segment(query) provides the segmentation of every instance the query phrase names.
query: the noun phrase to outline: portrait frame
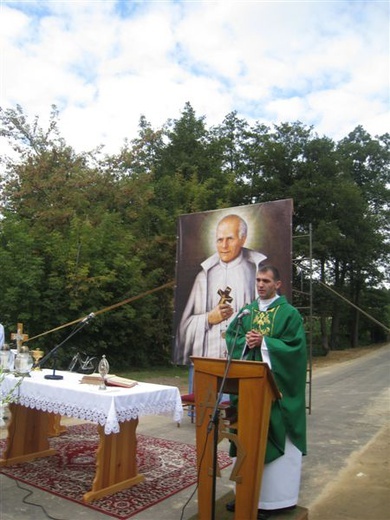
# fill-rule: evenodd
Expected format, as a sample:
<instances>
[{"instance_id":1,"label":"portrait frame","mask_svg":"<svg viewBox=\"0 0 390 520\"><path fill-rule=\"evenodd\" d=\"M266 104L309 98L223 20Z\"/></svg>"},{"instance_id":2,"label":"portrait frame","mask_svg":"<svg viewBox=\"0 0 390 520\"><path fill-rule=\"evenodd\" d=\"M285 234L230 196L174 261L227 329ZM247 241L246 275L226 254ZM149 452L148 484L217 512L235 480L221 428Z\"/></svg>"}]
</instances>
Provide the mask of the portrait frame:
<instances>
[{"instance_id":1,"label":"portrait frame","mask_svg":"<svg viewBox=\"0 0 390 520\"><path fill-rule=\"evenodd\" d=\"M176 275L173 326L173 361L180 359L180 346L176 340L176 333L195 279L200 270L201 263L216 252L216 230L220 220L229 215L237 215L246 221L248 228L248 232L245 247L264 254L267 258L263 261L262 265L271 264L278 268L282 282L280 293L285 295L290 302L292 295L292 229L293 199L288 199L242 206L232 207L196 213L179 215L177 226Z\"/></svg>"}]
</instances>

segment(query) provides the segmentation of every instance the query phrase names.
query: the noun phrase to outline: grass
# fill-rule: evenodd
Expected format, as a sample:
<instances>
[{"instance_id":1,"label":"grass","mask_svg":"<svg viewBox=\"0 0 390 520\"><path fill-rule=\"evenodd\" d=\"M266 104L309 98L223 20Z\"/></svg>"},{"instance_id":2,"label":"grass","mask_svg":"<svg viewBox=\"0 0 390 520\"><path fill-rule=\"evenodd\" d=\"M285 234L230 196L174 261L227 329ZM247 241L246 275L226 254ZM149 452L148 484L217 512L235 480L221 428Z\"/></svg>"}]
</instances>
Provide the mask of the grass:
<instances>
[{"instance_id":1,"label":"grass","mask_svg":"<svg viewBox=\"0 0 390 520\"><path fill-rule=\"evenodd\" d=\"M153 367L142 369L138 369L122 371L117 374L125 377L129 377L136 374L138 378L144 377L148 379L158 377L184 377L188 378L188 366L172 366L168 367Z\"/></svg>"},{"instance_id":2,"label":"grass","mask_svg":"<svg viewBox=\"0 0 390 520\"><path fill-rule=\"evenodd\" d=\"M169 367L151 367L147 369L139 369L120 371L114 371L119 376L139 381L149 382L172 385L185 389L188 388L188 376L189 366L171 366Z\"/></svg>"}]
</instances>

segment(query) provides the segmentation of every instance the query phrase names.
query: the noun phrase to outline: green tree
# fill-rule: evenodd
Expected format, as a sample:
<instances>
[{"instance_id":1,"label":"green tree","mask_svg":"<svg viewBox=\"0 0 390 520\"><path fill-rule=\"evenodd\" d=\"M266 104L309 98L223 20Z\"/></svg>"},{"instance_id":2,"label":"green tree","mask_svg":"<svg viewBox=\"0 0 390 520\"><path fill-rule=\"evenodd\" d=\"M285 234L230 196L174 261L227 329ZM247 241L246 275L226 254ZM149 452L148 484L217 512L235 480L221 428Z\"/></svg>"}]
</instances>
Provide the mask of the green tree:
<instances>
[{"instance_id":1,"label":"green tree","mask_svg":"<svg viewBox=\"0 0 390 520\"><path fill-rule=\"evenodd\" d=\"M385 320L377 306L384 308L388 293L380 288L387 275L385 268L389 251L388 231L389 134L374 139L360 127L338 143L297 122L276 125L271 129L259 123L249 124L232 111L220 124L208 131L204 117L198 117L190 103L186 103L179 119L169 121L161 128L154 130L143 115L140 119L137 138L125 142L119 154L102 156L101 149L77 154L58 134L58 111L53 106L47 129L42 129L36 117L31 124L21 108L0 111L0 137L12 146L15 155L1 158L0 280L4 297L0 303L1 318L9 328L19 321L27 322L30 336L103 309L83 332L72 339L71 347L88 350L98 355L108 352L118 366L138 366L170 362L173 293L169 286L175 275L177 217L181 214L288 198L294 199L293 235L307 234L310 223L313 230L313 263L316 277L362 308L374 305L372 312ZM367 321L324 290L320 284L315 289L314 311L322 326L322 344L324 348L344 347L346 336L353 346L367 336ZM47 351L68 332L64 330L38 338L39 346ZM307 246L304 241L293 251L306 268ZM306 287L308 282L304 268L300 274ZM327 337L330 320L332 324L329 342ZM370 337L380 337L373 328ZM130 299L131 304L114 305Z\"/></svg>"}]
</instances>

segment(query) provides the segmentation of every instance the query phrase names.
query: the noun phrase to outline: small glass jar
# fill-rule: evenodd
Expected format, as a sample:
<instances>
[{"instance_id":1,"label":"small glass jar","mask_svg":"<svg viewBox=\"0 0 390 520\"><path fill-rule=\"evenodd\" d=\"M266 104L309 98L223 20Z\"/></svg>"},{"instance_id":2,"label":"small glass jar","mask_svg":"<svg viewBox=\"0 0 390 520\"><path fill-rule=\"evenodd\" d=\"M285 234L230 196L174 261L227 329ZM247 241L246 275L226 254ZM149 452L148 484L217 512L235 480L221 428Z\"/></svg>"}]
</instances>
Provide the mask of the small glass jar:
<instances>
[{"instance_id":1,"label":"small glass jar","mask_svg":"<svg viewBox=\"0 0 390 520\"><path fill-rule=\"evenodd\" d=\"M32 368L34 361L27 346L22 346L19 353L16 355L15 362L15 375L28 376Z\"/></svg>"}]
</instances>

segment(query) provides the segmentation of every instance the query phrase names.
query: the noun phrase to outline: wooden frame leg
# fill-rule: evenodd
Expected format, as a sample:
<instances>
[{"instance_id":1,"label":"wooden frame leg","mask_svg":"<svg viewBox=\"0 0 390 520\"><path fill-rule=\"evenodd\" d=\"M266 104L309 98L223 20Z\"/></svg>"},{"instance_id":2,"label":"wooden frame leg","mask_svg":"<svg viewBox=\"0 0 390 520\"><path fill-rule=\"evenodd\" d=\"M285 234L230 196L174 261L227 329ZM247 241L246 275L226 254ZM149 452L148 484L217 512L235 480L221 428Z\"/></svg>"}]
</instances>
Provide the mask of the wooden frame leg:
<instances>
[{"instance_id":1,"label":"wooden frame leg","mask_svg":"<svg viewBox=\"0 0 390 520\"><path fill-rule=\"evenodd\" d=\"M13 403L9 405L11 416L8 428L7 446L4 452L3 457L0 461L0 466L9 466L19 463L27 462L40 457L53 456L56 452L55 448L51 450L48 439L49 421L52 414Z\"/></svg>"},{"instance_id":2,"label":"wooden frame leg","mask_svg":"<svg viewBox=\"0 0 390 520\"><path fill-rule=\"evenodd\" d=\"M120 428L120 432L116 434L105 435L103 427L99 425L98 428L100 439L97 457L96 473L93 483L92 490L86 493L83 498L84 502L88 502L133 486L143 481L145 476L137 473L136 456L136 430L138 423L138 419L122 422Z\"/></svg>"},{"instance_id":3,"label":"wooden frame leg","mask_svg":"<svg viewBox=\"0 0 390 520\"><path fill-rule=\"evenodd\" d=\"M67 427L62 425L61 424L61 415L51 413L53 414L49 414L48 425L48 436L51 437L55 437L59 436L67 431Z\"/></svg>"},{"instance_id":4,"label":"wooden frame leg","mask_svg":"<svg viewBox=\"0 0 390 520\"><path fill-rule=\"evenodd\" d=\"M135 419L121 423L120 432L116 434L105 435L103 426L98 425L99 439L100 437L96 461L96 472L91 491L84 494L83 501L88 502L133 486L143 481L145 477L137 472L136 453L137 442L136 437L136 430L138 423L138 419ZM52 435L59 435L62 431L60 424L60 416L12 403L10 405L11 417L8 427L7 446L0 461L0 467L26 462L42 457L56 455L56 450L50 448L48 437Z\"/></svg>"}]
</instances>

